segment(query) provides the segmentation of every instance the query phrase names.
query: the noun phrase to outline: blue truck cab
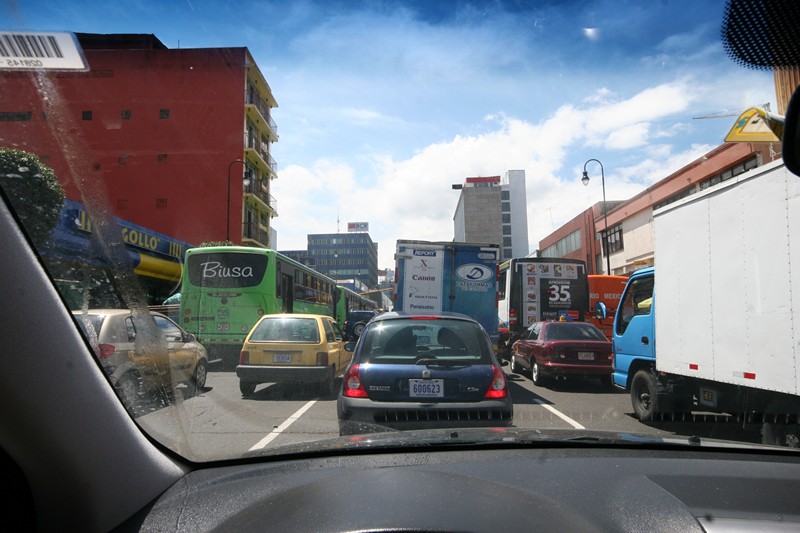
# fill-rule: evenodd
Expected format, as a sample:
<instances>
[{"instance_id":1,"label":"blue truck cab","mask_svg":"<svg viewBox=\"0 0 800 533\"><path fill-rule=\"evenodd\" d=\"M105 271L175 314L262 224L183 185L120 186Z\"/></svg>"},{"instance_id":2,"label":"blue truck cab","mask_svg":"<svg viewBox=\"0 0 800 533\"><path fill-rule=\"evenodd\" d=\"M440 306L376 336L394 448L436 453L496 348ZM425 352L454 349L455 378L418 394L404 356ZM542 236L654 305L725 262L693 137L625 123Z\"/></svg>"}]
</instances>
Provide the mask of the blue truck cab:
<instances>
[{"instance_id":1,"label":"blue truck cab","mask_svg":"<svg viewBox=\"0 0 800 533\"><path fill-rule=\"evenodd\" d=\"M655 367L655 313L654 268L646 268L633 272L626 285L614 320L612 341L614 357L613 362L613 382L616 387L631 391L633 407L636 414L641 420L651 420L660 407L668 403L671 397L666 389L656 376ZM596 305L595 312L598 319L603 320L607 318L607 310L605 304L601 302Z\"/></svg>"}]
</instances>

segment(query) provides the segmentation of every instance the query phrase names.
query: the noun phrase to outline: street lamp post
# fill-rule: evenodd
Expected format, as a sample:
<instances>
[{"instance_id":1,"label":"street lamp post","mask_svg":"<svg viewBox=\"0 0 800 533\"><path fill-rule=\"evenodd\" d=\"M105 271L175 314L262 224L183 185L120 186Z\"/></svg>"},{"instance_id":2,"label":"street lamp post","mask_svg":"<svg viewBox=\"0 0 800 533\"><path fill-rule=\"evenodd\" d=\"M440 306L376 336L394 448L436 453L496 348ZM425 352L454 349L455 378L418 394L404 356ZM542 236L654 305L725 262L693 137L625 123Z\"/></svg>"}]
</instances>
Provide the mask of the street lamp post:
<instances>
[{"instance_id":1,"label":"street lamp post","mask_svg":"<svg viewBox=\"0 0 800 533\"><path fill-rule=\"evenodd\" d=\"M581 181L584 186L588 186L590 179L587 172L586 167L588 163L593 161L599 164L601 169L601 178L603 197L603 208L605 229L604 229L602 246L603 252L606 257L607 270L607 274L611 275L610 260L610 251L608 245L608 233L607 210L604 177L604 171L602 163L596 159L590 159L585 162Z\"/></svg>"},{"instance_id":2,"label":"street lamp post","mask_svg":"<svg viewBox=\"0 0 800 533\"><path fill-rule=\"evenodd\" d=\"M227 205L226 228L226 240L230 243L230 202L231 172L232 166L236 163L247 164L242 159L236 159L229 164L228 170L227 193Z\"/></svg>"}]
</instances>

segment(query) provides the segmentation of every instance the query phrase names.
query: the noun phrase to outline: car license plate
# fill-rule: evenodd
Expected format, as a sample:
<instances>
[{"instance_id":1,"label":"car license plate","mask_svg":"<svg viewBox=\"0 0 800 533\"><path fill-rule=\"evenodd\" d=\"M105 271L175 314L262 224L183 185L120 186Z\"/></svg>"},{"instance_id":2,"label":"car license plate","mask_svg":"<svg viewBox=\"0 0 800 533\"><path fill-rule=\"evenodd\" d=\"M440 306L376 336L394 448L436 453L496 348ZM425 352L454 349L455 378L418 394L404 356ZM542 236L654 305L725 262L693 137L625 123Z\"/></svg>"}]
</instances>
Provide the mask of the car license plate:
<instances>
[{"instance_id":1,"label":"car license plate","mask_svg":"<svg viewBox=\"0 0 800 533\"><path fill-rule=\"evenodd\" d=\"M429 379L425 380L421 379L409 379L409 391L410 397L443 397L443 379Z\"/></svg>"},{"instance_id":2,"label":"car license plate","mask_svg":"<svg viewBox=\"0 0 800 533\"><path fill-rule=\"evenodd\" d=\"M283 353L279 354L274 354L273 362L278 363L287 363L291 362L291 358L292 358L291 354L287 353Z\"/></svg>"},{"instance_id":3,"label":"car license plate","mask_svg":"<svg viewBox=\"0 0 800 533\"><path fill-rule=\"evenodd\" d=\"M596 355L592 352L578 352L578 359L581 360L594 360Z\"/></svg>"}]
</instances>

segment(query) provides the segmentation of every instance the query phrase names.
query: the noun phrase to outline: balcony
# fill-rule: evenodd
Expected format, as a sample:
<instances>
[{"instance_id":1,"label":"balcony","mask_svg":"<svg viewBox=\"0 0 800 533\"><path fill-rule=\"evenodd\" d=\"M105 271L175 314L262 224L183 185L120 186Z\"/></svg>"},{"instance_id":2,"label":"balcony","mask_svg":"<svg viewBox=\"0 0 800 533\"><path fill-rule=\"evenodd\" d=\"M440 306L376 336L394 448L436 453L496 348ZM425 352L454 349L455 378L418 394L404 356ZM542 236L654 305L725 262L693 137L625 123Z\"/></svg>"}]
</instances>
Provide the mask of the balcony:
<instances>
[{"instance_id":1,"label":"balcony","mask_svg":"<svg viewBox=\"0 0 800 533\"><path fill-rule=\"evenodd\" d=\"M265 133L272 143L278 141L277 126L275 122L270 116L269 109L263 101L257 98L247 97L245 104L247 117L260 131Z\"/></svg>"},{"instance_id":2,"label":"balcony","mask_svg":"<svg viewBox=\"0 0 800 533\"><path fill-rule=\"evenodd\" d=\"M278 216L277 209L277 201L272 195L268 193L266 187L255 181L252 181L243 188L244 193L252 195L261 201L271 212L271 216L275 217Z\"/></svg>"},{"instance_id":3,"label":"balcony","mask_svg":"<svg viewBox=\"0 0 800 533\"><path fill-rule=\"evenodd\" d=\"M251 241L265 247L269 247L269 236L267 231L261 229L258 224L244 222L242 230L242 239Z\"/></svg>"},{"instance_id":4,"label":"balcony","mask_svg":"<svg viewBox=\"0 0 800 533\"><path fill-rule=\"evenodd\" d=\"M255 134L246 131L244 134L244 141L245 151L249 151L256 155L256 159L261 170L270 172L273 178L277 177L277 164L276 162L269 152L269 143L260 141Z\"/></svg>"}]
</instances>

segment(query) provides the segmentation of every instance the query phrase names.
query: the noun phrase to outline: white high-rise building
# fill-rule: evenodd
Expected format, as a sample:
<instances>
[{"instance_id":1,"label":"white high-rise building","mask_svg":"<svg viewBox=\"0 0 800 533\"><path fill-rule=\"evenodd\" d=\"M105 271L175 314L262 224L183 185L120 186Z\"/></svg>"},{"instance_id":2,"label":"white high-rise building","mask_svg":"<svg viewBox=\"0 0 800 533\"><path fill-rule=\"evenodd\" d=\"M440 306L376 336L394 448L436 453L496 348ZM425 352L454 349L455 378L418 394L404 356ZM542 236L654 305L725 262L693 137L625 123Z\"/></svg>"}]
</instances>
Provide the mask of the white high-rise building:
<instances>
[{"instance_id":1,"label":"white high-rise building","mask_svg":"<svg viewBox=\"0 0 800 533\"><path fill-rule=\"evenodd\" d=\"M527 221L527 206L524 170L508 170L504 176L476 177L466 178L464 184L453 185L454 190L460 188L461 192L454 217L454 241L499 244L501 248L502 258L525 257L529 252Z\"/></svg>"}]
</instances>

